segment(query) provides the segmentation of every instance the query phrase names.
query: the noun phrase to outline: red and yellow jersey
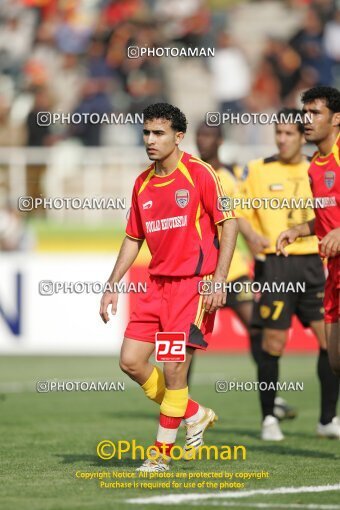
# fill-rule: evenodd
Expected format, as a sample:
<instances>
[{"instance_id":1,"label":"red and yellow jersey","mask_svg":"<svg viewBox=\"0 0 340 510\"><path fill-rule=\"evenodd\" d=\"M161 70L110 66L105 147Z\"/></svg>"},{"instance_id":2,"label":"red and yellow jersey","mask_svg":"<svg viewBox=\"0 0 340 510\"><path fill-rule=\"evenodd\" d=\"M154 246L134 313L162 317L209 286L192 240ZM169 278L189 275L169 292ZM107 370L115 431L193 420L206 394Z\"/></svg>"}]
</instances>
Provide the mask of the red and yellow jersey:
<instances>
[{"instance_id":1,"label":"red and yellow jersey","mask_svg":"<svg viewBox=\"0 0 340 510\"><path fill-rule=\"evenodd\" d=\"M241 252L240 248L236 245L233 257L231 263L228 275L227 281L233 281L243 276L249 276L249 265L245 255ZM223 166L215 170L221 182L223 189L227 196L233 198L235 195L237 187L237 181L235 177L228 168Z\"/></svg>"},{"instance_id":2,"label":"red and yellow jersey","mask_svg":"<svg viewBox=\"0 0 340 510\"><path fill-rule=\"evenodd\" d=\"M222 211L218 206L218 198L225 195L218 177L212 167L201 160L187 153L183 152L176 169L166 176L160 176L155 173L155 162L137 178L133 189L132 204L126 232L127 236L140 240L146 239L152 258L149 267L150 274L161 276L181 277L199 275L206 275L214 273L217 264L219 249L217 230L217 225L225 220L236 217L232 211Z\"/></svg>"},{"instance_id":3,"label":"red and yellow jersey","mask_svg":"<svg viewBox=\"0 0 340 510\"><path fill-rule=\"evenodd\" d=\"M299 164L286 164L280 161L276 155L268 158L251 161L244 170L244 179L240 186L239 198L243 199L244 207L237 207L237 215L246 219L250 222L255 231L267 238L270 242L270 246L264 250L264 254L276 253L276 241L280 233L298 224L306 222L314 218L314 213L312 201L312 196L308 180L308 171L309 163L306 157ZM318 245L316 236L310 236L299 239L285 248L289 254L298 255L318 253ZM271 199L275 199L275 203L281 204L293 200L301 200L305 203L311 204L307 207L300 207L272 206ZM245 199L251 199L249 207ZM262 205L258 206L256 201L261 201Z\"/></svg>"},{"instance_id":4,"label":"red and yellow jersey","mask_svg":"<svg viewBox=\"0 0 340 510\"><path fill-rule=\"evenodd\" d=\"M318 201L320 205L315 208L315 232L320 240L331 230L340 227L340 136L339 134L330 154L322 157L319 152L316 152L313 157L308 171L313 195L316 199L325 199Z\"/></svg>"}]
</instances>

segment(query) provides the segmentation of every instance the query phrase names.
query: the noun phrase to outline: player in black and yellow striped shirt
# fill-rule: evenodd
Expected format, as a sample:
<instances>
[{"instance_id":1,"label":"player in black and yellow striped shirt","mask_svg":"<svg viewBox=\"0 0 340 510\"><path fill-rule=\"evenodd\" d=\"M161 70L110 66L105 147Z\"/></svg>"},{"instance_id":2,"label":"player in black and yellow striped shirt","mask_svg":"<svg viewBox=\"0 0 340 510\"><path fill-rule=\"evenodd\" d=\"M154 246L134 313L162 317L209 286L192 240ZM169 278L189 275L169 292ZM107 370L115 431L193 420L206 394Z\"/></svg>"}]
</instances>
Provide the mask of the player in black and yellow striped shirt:
<instances>
[{"instance_id":1,"label":"player in black and yellow striped shirt","mask_svg":"<svg viewBox=\"0 0 340 510\"><path fill-rule=\"evenodd\" d=\"M312 328L320 344L318 371L321 387L321 412L320 423L325 424L331 421L336 414L336 407L339 391L339 383L329 367L324 330L322 301L325 281L323 266L318 253L317 239L313 237L306 237L288 247L291 257L285 258L276 256L276 240L280 232L302 222L308 221L315 216L312 208L274 208L261 206L261 208L241 208L237 211L240 229L255 254L260 254L265 257L261 275L255 273L255 281L294 283L305 282L306 292L263 292L254 311L252 323L254 336L256 332L262 335L262 347L257 360L259 381L277 384L278 377L279 358L283 353L293 315L296 314L304 326ZM307 200L312 198L308 177L308 160L302 153L302 146L304 142L302 123L276 124L275 129L276 144L279 152L275 156L250 162L245 168L241 190L241 199L297 199ZM260 391L261 406L263 416L262 435L263 440L282 440L283 436L273 411L276 392L272 390ZM286 114L290 113L297 114L299 110L283 110ZM263 334L259 332L259 328L263 328Z\"/></svg>"},{"instance_id":2,"label":"player in black and yellow striped shirt","mask_svg":"<svg viewBox=\"0 0 340 510\"><path fill-rule=\"evenodd\" d=\"M241 177L242 171L241 167L235 164L229 165L223 164L219 158L219 149L223 141L223 134L221 126L209 126L202 122L198 127L196 133L196 143L200 156L203 160L214 168L220 180L226 196L232 198L237 194L238 181ZM226 303L225 307L231 309L236 315L249 332L251 323L253 308L253 296L251 292L247 290L246 284L240 292L228 291ZM228 276L228 282L235 284L250 282L249 258L248 261L245 253L236 245ZM290 406L280 397L275 398L274 414L281 420L286 419L290 419L296 416L296 411ZM256 361L257 352L255 348L251 348L254 360ZM253 347L253 341L250 346Z\"/></svg>"},{"instance_id":3,"label":"player in black and yellow striped shirt","mask_svg":"<svg viewBox=\"0 0 340 510\"><path fill-rule=\"evenodd\" d=\"M223 190L227 197L234 198L237 187L237 181L234 173L241 174L241 168L234 165L225 165L220 162L218 155L218 150L223 140L220 126L208 126L203 122L198 128L196 132L196 143L201 159L212 166L216 172L222 184ZM228 292L228 298L225 306L231 308L237 315L244 325L248 328L251 319L252 311L252 293L245 290L239 293ZM228 282L250 281L249 274L249 264L247 258L237 245L236 246L228 275Z\"/></svg>"}]
</instances>

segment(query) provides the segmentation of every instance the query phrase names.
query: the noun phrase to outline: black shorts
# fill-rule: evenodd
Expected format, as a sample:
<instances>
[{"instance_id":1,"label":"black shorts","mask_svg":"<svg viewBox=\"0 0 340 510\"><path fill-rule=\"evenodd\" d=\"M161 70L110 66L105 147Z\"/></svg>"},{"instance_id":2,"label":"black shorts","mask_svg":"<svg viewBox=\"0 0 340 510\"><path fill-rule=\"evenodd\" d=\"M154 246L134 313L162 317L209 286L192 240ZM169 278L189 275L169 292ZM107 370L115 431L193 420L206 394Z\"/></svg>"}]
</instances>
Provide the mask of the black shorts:
<instances>
[{"instance_id":1,"label":"black shorts","mask_svg":"<svg viewBox=\"0 0 340 510\"><path fill-rule=\"evenodd\" d=\"M227 298L225 307L233 310L237 309L240 304L246 303L253 302L253 298L252 293L250 287L251 280L249 278L247 274L228 283L230 284L231 290L227 292ZM249 282L248 288L244 284Z\"/></svg>"},{"instance_id":2,"label":"black shorts","mask_svg":"<svg viewBox=\"0 0 340 510\"><path fill-rule=\"evenodd\" d=\"M262 284L276 282L278 286L282 282L286 285L292 283L295 289L297 283L303 284L306 289L297 292L276 290L272 292L264 291L255 299L251 326L255 328L266 328L282 330L289 329L294 313L304 326L308 327L312 321L323 320L324 316L323 299L324 295L325 277L323 265L319 255L315 254L307 255L291 255L287 257L271 254L266 256L266 260L261 265L255 266L255 276L254 280Z\"/></svg>"}]
</instances>

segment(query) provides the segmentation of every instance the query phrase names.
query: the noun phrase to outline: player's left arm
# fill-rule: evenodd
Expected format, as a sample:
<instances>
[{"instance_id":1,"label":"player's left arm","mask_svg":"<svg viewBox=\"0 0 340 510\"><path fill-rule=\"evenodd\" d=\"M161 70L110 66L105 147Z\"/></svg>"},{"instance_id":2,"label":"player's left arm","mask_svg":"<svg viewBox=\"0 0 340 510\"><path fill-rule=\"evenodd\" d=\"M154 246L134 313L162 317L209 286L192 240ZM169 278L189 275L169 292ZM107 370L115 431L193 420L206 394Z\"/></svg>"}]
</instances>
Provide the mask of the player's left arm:
<instances>
[{"instance_id":1,"label":"player's left arm","mask_svg":"<svg viewBox=\"0 0 340 510\"><path fill-rule=\"evenodd\" d=\"M276 244L276 254L279 255L281 254L288 258L288 254L285 249L288 245L293 243L300 237L305 237L310 236L315 234L315 218L314 218L308 222L301 224L295 226L291 228L280 233L277 239Z\"/></svg>"},{"instance_id":2,"label":"player's left arm","mask_svg":"<svg viewBox=\"0 0 340 510\"><path fill-rule=\"evenodd\" d=\"M206 165L199 175L199 183L201 195L201 199L204 207L214 224L221 227L221 232L220 245L218 259L212 283L212 293L203 297L203 307L210 313L223 306L226 301L226 296L223 287L227 277L231 260L234 252L238 230L238 227L234 212L228 202L225 209L224 204L221 200L226 194L216 173L210 166ZM222 285L214 285L218 283Z\"/></svg>"},{"instance_id":3,"label":"player's left arm","mask_svg":"<svg viewBox=\"0 0 340 510\"><path fill-rule=\"evenodd\" d=\"M203 297L203 306L208 313L212 313L226 304L226 294L223 287L226 281L228 274L231 262L235 249L238 231L238 225L236 217L225 220L222 224L220 242L220 247L218 260L215 272L212 281L212 293Z\"/></svg>"},{"instance_id":4,"label":"player's left arm","mask_svg":"<svg viewBox=\"0 0 340 510\"><path fill-rule=\"evenodd\" d=\"M333 257L340 254L340 227L334 229L327 233L319 243L320 255L323 257Z\"/></svg>"}]
</instances>

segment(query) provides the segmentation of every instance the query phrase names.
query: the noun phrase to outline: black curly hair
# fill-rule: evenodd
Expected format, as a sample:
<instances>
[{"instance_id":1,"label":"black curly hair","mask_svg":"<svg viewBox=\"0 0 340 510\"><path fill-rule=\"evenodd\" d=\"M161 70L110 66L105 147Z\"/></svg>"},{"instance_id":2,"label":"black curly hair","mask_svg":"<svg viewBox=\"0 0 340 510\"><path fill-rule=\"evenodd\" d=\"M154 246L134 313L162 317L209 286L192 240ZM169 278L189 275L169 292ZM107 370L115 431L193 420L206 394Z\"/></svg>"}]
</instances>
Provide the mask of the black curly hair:
<instances>
[{"instance_id":1,"label":"black curly hair","mask_svg":"<svg viewBox=\"0 0 340 510\"><path fill-rule=\"evenodd\" d=\"M303 114L301 110L294 108L282 108L277 114L278 118L283 120L283 122L288 118L292 118L293 123L297 125L298 131L302 134L304 131L304 126L302 122L302 120Z\"/></svg>"},{"instance_id":2,"label":"black curly hair","mask_svg":"<svg viewBox=\"0 0 340 510\"><path fill-rule=\"evenodd\" d=\"M324 86L315 87L310 89L306 91L302 94L301 99L303 104L309 103L317 99L321 99L325 100L326 105L328 109L335 113L340 112L340 92L336 88Z\"/></svg>"},{"instance_id":3,"label":"black curly hair","mask_svg":"<svg viewBox=\"0 0 340 510\"><path fill-rule=\"evenodd\" d=\"M161 119L165 119L171 121L171 125L172 129L176 132L186 132L187 128L187 120L183 112L178 108L170 104L166 103L156 103L150 105L143 110L143 115L144 123L146 120Z\"/></svg>"}]
</instances>

